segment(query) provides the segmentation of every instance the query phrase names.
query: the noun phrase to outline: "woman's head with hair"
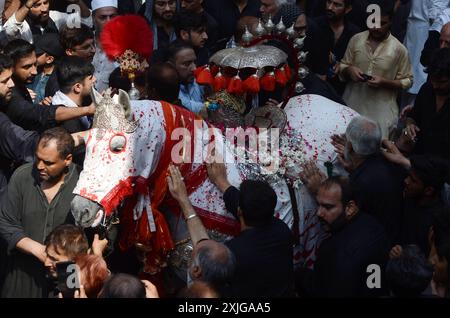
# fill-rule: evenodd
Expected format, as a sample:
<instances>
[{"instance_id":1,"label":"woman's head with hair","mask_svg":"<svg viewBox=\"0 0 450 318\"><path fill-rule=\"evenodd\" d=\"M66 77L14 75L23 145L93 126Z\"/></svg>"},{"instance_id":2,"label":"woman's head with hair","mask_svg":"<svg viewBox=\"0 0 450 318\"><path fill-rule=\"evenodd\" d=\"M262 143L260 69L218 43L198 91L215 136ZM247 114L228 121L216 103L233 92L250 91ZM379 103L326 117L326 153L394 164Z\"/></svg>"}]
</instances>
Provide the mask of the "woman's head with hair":
<instances>
[{"instance_id":1,"label":"woman's head with hair","mask_svg":"<svg viewBox=\"0 0 450 318\"><path fill-rule=\"evenodd\" d=\"M79 255L74 259L79 268L79 274L80 284L84 287L86 294L88 298L96 298L101 290L105 281L110 274L106 263L102 257L95 255L83 254L85 255Z\"/></svg>"}]
</instances>

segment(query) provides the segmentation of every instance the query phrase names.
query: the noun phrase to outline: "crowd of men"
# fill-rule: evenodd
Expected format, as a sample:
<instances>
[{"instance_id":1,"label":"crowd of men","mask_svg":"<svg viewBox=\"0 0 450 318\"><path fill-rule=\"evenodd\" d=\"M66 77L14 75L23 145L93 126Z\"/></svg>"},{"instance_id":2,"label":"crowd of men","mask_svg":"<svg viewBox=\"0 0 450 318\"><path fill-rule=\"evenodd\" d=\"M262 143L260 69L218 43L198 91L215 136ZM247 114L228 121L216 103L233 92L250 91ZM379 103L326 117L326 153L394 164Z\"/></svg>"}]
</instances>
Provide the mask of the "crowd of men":
<instances>
[{"instance_id":1,"label":"crowd of men","mask_svg":"<svg viewBox=\"0 0 450 318\"><path fill-rule=\"evenodd\" d=\"M5 0L0 29L0 297L62 297L67 296L57 283L58 264L72 260L80 267L80 287L72 297L107 298L119 297L148 298L161 296L202 297L449 297L450 290L450 0L91 0ZM93 86L101 93L108 89L130 91L131 81L120 73L119 64L107 58L100 41L102 30L111 19L123 14L137 14L145 17L153 33L153 49L148 69L136 77L135 84L141 99L165 101L201 115L211 88L197 84L193 72L219 50L240 45L245 30L255 30L260 20L293 25L297 36L306 35L307 66L310 72L303 81L306 90L300 94L318 94L354 109L361 115L350 122L344 135L330 139L348 175L325 177L313 163L305 163L300 178L316 200L318 216L326 236L318 247L314 268L294 267L292 230L275 216L276 194L266 182L246 180L237 189L228 182L224 165L216 163L207 166L209 178L222 193L227 210L239 220L241 232L225 244L210 239L188 198L182 176L177 168L171 167L167 179L171 195L178 202L185 217L194 247L188 271L189 281L175 289L155 287L150 281L137 279L138 270L131 265L120 267L108 253L108 240L96 234L90 235L74 225L70 205L84 158L83 136L91 127L95 108L90 97ZM272 94L260 93L258 106L276 103L284 93L277 91ZM380 270L380 278L374 278L376 288L368 284L371 264ZM371 16L379 12L379 25L374 25ZM370 4L378 4L379 11L367 11ZM66 10L74 4L77 10ZM246 111L255 106L248 103Z\"/></svg>"}]
</instances>

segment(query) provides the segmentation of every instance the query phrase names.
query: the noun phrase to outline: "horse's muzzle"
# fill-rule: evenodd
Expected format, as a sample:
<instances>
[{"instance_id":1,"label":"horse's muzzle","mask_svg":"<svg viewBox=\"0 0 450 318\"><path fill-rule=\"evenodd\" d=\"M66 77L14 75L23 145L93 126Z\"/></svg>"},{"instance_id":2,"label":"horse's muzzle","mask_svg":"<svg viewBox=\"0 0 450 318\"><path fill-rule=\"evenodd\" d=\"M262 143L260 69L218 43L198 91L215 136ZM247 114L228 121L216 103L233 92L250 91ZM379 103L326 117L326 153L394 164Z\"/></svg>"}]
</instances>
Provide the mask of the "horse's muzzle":
<instances>
[{"instance_id":1,"label":"horse's muzzle","mask_svg":"<svg viewBox=\"0 0 450 318\"><path fill-rule=\"evenodd\" d=\"M99 213L103 207L97 203L81 196L76 195L71 203L71 211L73 216L75 220L76 225L80 226L84 228L95 226L99 218Z\"/></svg>"}]
</instances>

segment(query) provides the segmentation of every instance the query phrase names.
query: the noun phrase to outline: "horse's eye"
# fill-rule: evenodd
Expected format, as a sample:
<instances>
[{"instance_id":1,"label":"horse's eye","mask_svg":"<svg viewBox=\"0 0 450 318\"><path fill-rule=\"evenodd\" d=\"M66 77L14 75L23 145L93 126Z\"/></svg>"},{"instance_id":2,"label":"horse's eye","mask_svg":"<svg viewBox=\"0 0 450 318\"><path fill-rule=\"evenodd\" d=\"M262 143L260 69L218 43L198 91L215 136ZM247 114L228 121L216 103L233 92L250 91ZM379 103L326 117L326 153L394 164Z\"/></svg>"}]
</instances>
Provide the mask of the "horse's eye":
<instances>
[{"instance_id":1,"label":"horse's eye","mask_svg":"<svg viewBox=\"0 0 450 318\"><path fill-rule=\"evenodd\" d=\"M110 141L110 150L115 153L117 153L121 152L124 148L126 144L126 140L125 136L121 135L116 135L112 137Z\"/></svg>"}]
</instances>

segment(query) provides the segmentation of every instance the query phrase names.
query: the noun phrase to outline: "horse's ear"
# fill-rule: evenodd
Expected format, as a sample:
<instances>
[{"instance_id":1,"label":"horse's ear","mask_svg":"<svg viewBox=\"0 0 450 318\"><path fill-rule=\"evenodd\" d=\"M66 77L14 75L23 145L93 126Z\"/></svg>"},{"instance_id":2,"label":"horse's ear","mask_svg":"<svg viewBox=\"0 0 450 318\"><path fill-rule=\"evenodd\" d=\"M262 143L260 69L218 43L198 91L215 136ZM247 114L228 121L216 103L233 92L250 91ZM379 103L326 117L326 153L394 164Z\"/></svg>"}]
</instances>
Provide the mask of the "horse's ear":
<instances>
[{"instance_id":1,"label":"horse's ear","mask_svg":"<svg viewBox=\"0 0 450 318\"><path fill-rule=\"evenodd\" d=\"M119 88L119 93L118 100L119 104L123 107L125 115L126 118L131 121L132 119L132 115L130 99L128 94L124 91L120 89Z\"/></svg>"},{"instance_id":2,"label":"horse's ear","mask_svg":"<svg viewBox=\"0 0 450 318\"><path fill-rule=\"evenodd\" d=\"M94 87L92 87L91 92L92 101L93 101L96 106L98 106L100 103L103 97L102 96Z\"/></svg>"}]
</instances>

